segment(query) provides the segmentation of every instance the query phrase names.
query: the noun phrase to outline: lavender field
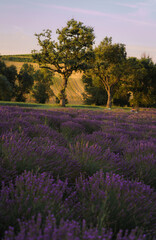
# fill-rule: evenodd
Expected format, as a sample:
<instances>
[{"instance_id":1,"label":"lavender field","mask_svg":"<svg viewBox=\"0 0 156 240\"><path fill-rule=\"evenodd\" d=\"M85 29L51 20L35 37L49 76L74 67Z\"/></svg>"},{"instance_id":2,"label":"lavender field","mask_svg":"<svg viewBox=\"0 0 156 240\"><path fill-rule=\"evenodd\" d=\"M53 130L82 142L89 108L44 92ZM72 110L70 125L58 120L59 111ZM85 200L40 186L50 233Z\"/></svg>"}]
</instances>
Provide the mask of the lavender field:
<instances>
[{"instance_id":1,"label":"lavender field","mask_svg":"<svg viewBox=\"0 0 156 240\"><path fill-rule=\"evenodd\" d=\"M97 111L74 109L70 108L46 110L38 110L26 108L0 106L0 238L4 240L111 240L142 240L147 239L152 240L156 239L156 109L146 109L137 113L121 111L111 111L107 110Z\"/></svg>"}]
</instances>

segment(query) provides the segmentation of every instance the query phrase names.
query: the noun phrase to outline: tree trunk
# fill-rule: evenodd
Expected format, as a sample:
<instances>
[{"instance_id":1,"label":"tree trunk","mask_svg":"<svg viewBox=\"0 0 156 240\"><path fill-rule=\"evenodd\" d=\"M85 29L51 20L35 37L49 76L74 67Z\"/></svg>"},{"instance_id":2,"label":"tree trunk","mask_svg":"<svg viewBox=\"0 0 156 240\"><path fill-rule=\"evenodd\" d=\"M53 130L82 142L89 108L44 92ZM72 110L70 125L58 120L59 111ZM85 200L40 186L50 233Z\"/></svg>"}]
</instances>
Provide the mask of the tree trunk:
<instances>
[{"instance_id":1,"label":"tree trunk","mask_svg":"<svg viewBox=\"0 0 156 240\"><path fill-rule=\"evenodd\" d=\"M63 100L62 98L60 102L62 107L65 107L65 98L63 98Z\"/></svg>"},{"instance_id":2,"label":"tree trunk","mask_svg":"<svg viewBox=\"0 0 156 240\"><path fill-rule=\"evenodd\" d=\"M110 88L107 92L108 97L107 102L107 108L111 108L112 104L112 100Z\"/></svg>"},{"instance_id":3,"label":"tree trunk","mask_svg":"<svg viewBox=\"0 0 156 240\"><path fill-rule=\"evenodd\" d=\"M66 101L66 92L65 94L67 85L68 78L64 75L63 78L63 87L60 94L61 94L61 98L60 102L62 107L65 107Z\"/></svg>"}]
</instances>

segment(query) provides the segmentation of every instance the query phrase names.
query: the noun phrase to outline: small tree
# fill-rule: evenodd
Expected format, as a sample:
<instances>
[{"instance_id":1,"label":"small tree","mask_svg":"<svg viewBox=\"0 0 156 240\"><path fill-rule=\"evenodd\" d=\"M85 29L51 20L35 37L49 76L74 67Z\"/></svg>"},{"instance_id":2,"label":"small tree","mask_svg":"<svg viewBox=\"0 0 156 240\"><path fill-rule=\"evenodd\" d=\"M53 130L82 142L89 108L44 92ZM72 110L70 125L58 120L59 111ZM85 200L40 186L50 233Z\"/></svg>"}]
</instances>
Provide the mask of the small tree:
<instances>
[{"instance_id":1,"label":"small tree","mask_svg":"<svg viewBox=\"0 0 156 240\"><path fill-rule=\"evenodd\" d=\"M92 46L94 42L93 28L84 26L82 22L78 22L73 19L67 22L67 26L59 30L58 28L56 32L58 35L58 41L56 42L51 40L51 35L52 31L48 29L42 33L34 35L37 37L38 42L42 49L38 52L34 50L32 51L34 60L39 63L40 67L49 69L50 71L60 73L63 79L63 85L61 91L62 102L62 106L65 106L66 89L69 78L74 71L81 71L87 69L89 65L89 63L93 56Z\"/></svg>"},{"instance_id":2,"label":"small tree","mask_svg":"<svg viewBox=\"0 0 156 240\"><path fill-rule=\"evenodd\" d=\"M34 79L35 83L33 89L33 96L39 104L40 103L44 103L49 100L50 96L54 96L54 94L51 88L52 83L53 84L52 80L53 74L48 70L45 69L41 70L37 70L34 75Z\"/></svg>"},{"instance_id":3,"label":"small tree","mask_svg":"<svg viewBox=\"0 0 156 240\"><path fill-rule=\"evenodd\" d=\"M23 102L25 102L26 99L24 95L30 92L31 89L33 85L34 81L34 69L32 65L27 64L23 64L23 66L21 68L17 78L17 84L16 89L17 93L16 94L16 101Z\"/></svg>"},{"instance_id":4,"label":"small tree","mask_svg":"<svg viewBox=\"0 0 156 240\"><path fill-rule=\"evenodd\" d=\"M107 107L111 109L113 95L114 93L114 89L120 80L123 72L123 63L125 62L126 58L126 54L125 45L123 44L112 44L112 38L105 37L103 41L99 44L99 46L95 48L95 63L93 69L91 70L93 75L98 76L105 89L107 93L108 98L107 99Z\"/></svg>"}]
</instances>

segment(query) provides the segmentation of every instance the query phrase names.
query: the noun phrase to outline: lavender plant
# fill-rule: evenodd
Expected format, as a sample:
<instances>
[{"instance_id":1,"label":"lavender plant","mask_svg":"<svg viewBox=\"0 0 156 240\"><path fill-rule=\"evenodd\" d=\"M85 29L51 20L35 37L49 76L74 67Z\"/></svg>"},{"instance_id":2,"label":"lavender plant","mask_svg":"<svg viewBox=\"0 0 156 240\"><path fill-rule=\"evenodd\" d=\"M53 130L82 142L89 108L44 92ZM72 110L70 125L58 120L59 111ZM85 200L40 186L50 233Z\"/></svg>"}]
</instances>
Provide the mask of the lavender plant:
<instances>
[{"instance_id":1,"label":"lavender plant","mask_svg":"<svg viewBox=\"0 0 156 240\"><path fill-rule=\"evenodd\" d=\"M63 123L62 122L60 129L60 130L65 138L69 140L67 141L71 141L78 135L79 135L85 131L85 129L82 125L82 124L75 122L71 121L67 121Z\"/></svg>"},{"instance_id":2,"label":"lavender plant","mask_svg":"<svg viewBox=\"0 0 156 240\"><path fill-rule=\"evenodd\" d=\"M15 183L11 182L6 186L3 182L2 188L0 192L0 232L2 237L5 230L10 226L15 227L16 232L19 228L18 219L25 220L29 220L32 216L36 216L40 212L45 220L48 213L51 212L54 214L58 221L62 218L61 213L63 210L63 203L66 195L68 191L67 181L63 182L60 180L54 181L54 179L45 173L40 174L36 175L30 172L25 172L16 178Z\"/></svg>"},{"instance_id":3,"label":"lavender plant","mask_svg":"<svg viewBox=\"0 0 156 240\"><path fill-rule=\"evenodd\" d=\"M32 219L27 222L22 222L19 220L20 229L19 233L15 234L14 229L15 228L9 227L9 229L5 232L5 236L3 240L51 240L49 239L58 240L98 240L96 239L103 240L112 240L113 236L113 234L111 230L102 229L100 233L97 228L89 228L89 230L86 226L86 222L84 220L81 227L79 223L75 221L61 220L59 225L57 226L55 216L50 214L46 217L46 221L43 225L43 220L41 214L38 214L37 219L36 220L33 216ZM139 234L137 229L133 229L129 234L127 230L125 233L121 230L117 236L116 240L145 240L147 235L140 233Z\"/></svg>"},{"instance_id":4,"label":"lavender plant","mask_svg":"<svg viewBox=\"0 0 156 240\"><path fill-rule=\"evenodd\" d=\"M131 230L137 227L143 228L144 232L147 232L151 234L151 236L155 236L156 222L156 194L150 187L139 182L133 181L135 182L128 181L118 175L112 174L107 174L105 179L104 174L101 170L88 179L84 179L83 177L79 178L76 184L76 189L72 196L66 199L66 204L71 206L73 203L73 218L79 221L85 219L88 227L98 227L98 229L102 229L103 227L107 229L111 228L116 236L120 229L126 230L127 229Z\"/></svg>"},{"instance_id":5,"label":"lavender plant","mask_svg":"<svg viewBox=\"0 0 156 240\"><path fill-rule=\"evenodd\" d=\"M1 236L7 231L4 238L10 240L29 239L72 239L76 240L99 239L115 239L155 240L156 218L156 160L156 111L152 109L145 111L140 111L138 114L116 110L112 111L95 111L69 108L50 110L38 110L26 108L0 106L0 214L0 228Z\"/></svg>"}]
</instances>

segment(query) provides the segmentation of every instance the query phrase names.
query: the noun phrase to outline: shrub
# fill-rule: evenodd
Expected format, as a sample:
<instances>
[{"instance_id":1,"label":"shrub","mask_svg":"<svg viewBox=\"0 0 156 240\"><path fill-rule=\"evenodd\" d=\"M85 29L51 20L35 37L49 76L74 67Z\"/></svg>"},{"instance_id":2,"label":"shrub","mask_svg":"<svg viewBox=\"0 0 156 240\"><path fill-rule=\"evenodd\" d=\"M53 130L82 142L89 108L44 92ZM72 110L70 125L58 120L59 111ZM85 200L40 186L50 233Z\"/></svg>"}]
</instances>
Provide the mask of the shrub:
<instances>
[{"instance_id":1,"label":"shrub","mask_svg":"<svg viewBox=\"0 0 156 240\"><path fill-rule=\"evenodd\" d=\"M84 128L81 124L71 121L65 121L67 122L63 122L61 125L60 129L63 135L66 139L71 140L75 138L75 137L83 132L84 132Z\"/></svg>"},{"instance_id":2,"label":"shrub","mask_svg":"<svg viewBox=\"0 0 156 240\"><path fill-rule=\"evenodd\" d=\"M67 188L67 181L63 182L60 180L56 181L45 173L40 174L36 175L30 172L25 172L20 176L16 177L15 183L10 182L8 187L4 183L0 192L0 213L1 211L0 220L0 229L1 237L4 232L4 230L10 226L15 227L16 232L19 227L18 223L18 219L29 220L32 216L36 216L40 212L45 220L45 218L50 210L53 213L58 220L59 220L61 216L61 212L63 208L63 201L65 197Z\"/></svg>"},{"instance_id":3,"label":"shrub","mask_svg":"<svg viewBox=\"0 0 156 240\"><path fill-rule=\"evenodd\" d=\"M75 220L82 221L84 218L88 227L97 227L100 231L102 228L111 229L116 236L120 229L126 230L127 229L131 230L137 227L143 228L144 232L148 232L151 236L155 236L156 232L156 225L155 221L156 215L156 194L150 187L139 182L134 182L128 181L118 175L112 174L106 174L105 178L102 171L95 173L92 177L89 177L89 179L79 178L76 185L76 189L72 196L69 196L68 200L66 200L66 204L70 206L73 213L73 217Z\"/></svg>"},{"instance_id":4,"label":"shrub","mask_svg":"<svg viewBox=\"0 0 156 240\"><path fill-rule=\"evenodd\" d=\"M29 171L34 169L34 172L38 171L42 172L47 171L57 178L58 176L62 179L66 179L68 177L69 180L72 181L79 175L79 170L80 170L78 162L71 158L68 149L62 146L57 146L53 141L49 140L44 142L44 138L38 138L37 140L28 138L24 135L20 135L17 133L9 133L3 135L2 146L2 151L3 167L7 169L15 169L19 175L25 170Z\"/></svg>"},{"instance_id":5,"label":"shrub","mask_svg":"<svg viewBox=\"0 0 156 240\"><path fill-rule=\"evenodd\" d=\"M69 145L70 152L73 158L77 160L80 164L81 168L81 172L85 173L86 175L91 176L95 173L101 169L106 173L111 171L114 170L113 162L119 161L119 156L110 151L110 149L103 150L102 147L97 144L89 144L89 142L87 142L83 141L83 137L81 141L77 141L74 143Z\"/></svg>"}]
</instances>

